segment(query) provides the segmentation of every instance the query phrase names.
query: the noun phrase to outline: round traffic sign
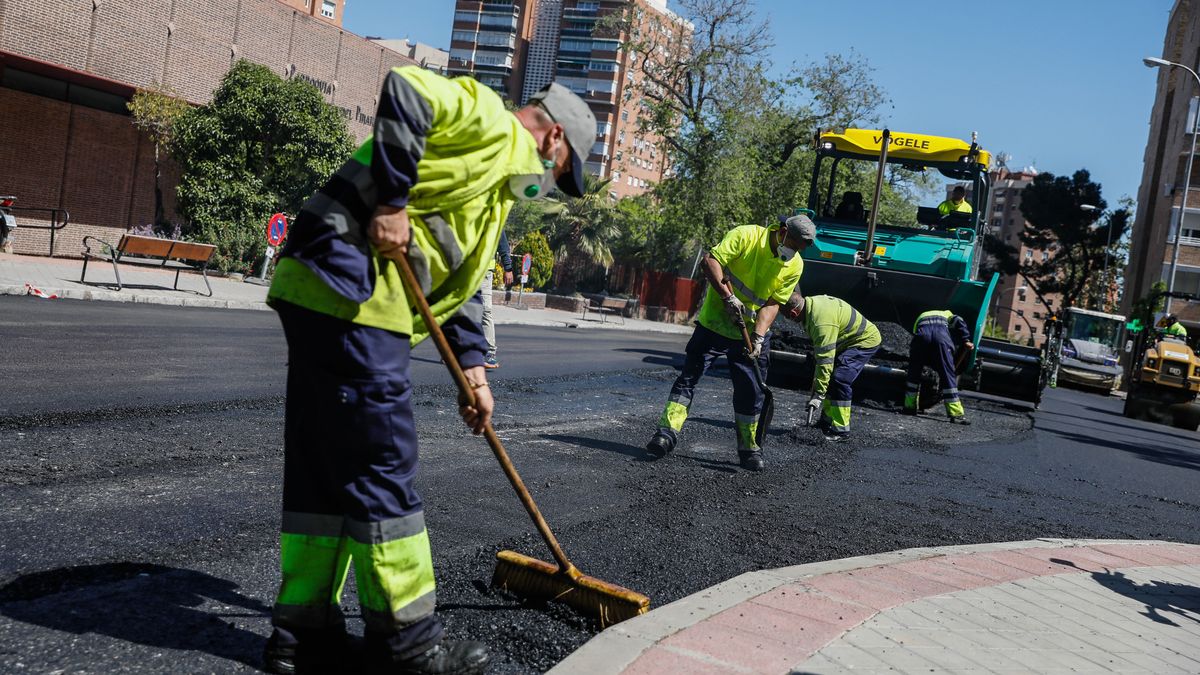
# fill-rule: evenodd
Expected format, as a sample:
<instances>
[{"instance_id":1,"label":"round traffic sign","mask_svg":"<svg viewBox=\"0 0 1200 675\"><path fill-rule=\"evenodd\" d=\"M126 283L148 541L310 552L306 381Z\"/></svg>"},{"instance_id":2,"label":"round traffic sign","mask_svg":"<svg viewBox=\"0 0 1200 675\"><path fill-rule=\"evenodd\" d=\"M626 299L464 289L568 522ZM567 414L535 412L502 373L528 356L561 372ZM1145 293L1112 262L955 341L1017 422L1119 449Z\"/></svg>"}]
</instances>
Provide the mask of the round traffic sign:
<instances>
[{"instance_id":1,"label":"round traffic sign","mask_svg":"<svg viewBox=\"0 0 1200 675\"><path fill-rule=\"evenodd\" d=\"M531 254L527 253L523 256L522 263L522 275L528 275L530 272L532 264L532 259Z\"/></svg>"},{"instance_id":2,"label":"round traffic sign","mask_svg":"<svg viewBox=\"0 0 1200 675\"><path fill-rule=\"evenodd\" d=\"M276 246L280 245L286 236L288 227L286 216L282 213L276 213L271 218L268 223L266 231L266 236L268 243L272 246Z\"/></svg>"}]
</instances>

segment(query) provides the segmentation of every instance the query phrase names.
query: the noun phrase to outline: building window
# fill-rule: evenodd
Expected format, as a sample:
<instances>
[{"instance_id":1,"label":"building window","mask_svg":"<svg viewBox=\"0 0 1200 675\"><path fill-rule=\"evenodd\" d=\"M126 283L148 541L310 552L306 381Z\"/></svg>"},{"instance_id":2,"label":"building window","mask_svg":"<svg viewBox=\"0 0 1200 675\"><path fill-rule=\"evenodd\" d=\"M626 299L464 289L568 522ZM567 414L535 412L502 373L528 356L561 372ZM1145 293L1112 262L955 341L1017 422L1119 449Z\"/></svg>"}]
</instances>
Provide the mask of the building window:
<instances>
[{"instance_id":1,"label":"building window","mask_svg":"<svg viewBox=\"0 0 1200 675\"><path fill-rule=\"evenodd\" d=\"M1025 252L1025 259L1027 260L1031 260L1033 256L1033 251L1029 249L1028 248Z\"/></svg>"},{"instance_id":2,"label":"building window","mask_svg":"<svg viewBox=\"0 0 1200 675\"><path fill-rule=\"evenodd\" d=\"M336 8L336 3L331 0L323 0L321 12L322 16L326 18L332 18L335 16Z\"/></svg>"},{"instance_id":3,"label":"building window","mask_svg":"<svg viewBox=\"0 0 1200 675\"><path fill-rule=\"evenodd\" d=\"M1042 254L1042 258L1041 258L1043 262L1048 261L1049 257L1049 252L1043 250Z\"/></svg>"},{"instance_id":4,"label":"building window","mask_svg":"<svg viewBox=\"0 0 1200 675\"><path fill-rule=\"evenodd\" d=\"M628 121L629 118L628 111L624 110L621 113L621 120L624 121Z\"/></svg>"}]
</instances>

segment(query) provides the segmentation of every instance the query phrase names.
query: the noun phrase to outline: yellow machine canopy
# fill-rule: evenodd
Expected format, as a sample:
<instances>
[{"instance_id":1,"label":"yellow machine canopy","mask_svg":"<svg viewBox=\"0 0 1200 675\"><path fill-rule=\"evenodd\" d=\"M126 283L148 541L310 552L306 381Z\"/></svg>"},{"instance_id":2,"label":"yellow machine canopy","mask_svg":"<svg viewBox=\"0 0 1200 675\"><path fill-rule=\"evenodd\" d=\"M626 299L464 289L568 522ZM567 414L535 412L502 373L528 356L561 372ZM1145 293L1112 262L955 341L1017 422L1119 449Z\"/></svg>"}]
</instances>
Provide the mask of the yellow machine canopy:
<instances>
[{"instance_id":1,"label":"yellow machine canopy","mask_svg":"<svg viewBox=\"0 0 1200 675\"><path fill-rule=\"evenodd\" d=\"M972 144L955 138L899 132L891 132L888 154L888 159L910 160L925 164L960 163L972 153ZM854 155L867 159L878 159L881 150L882 130L847 129L842 133L825 132L820 135L821 149ZM991 153L976 146L974 161L986 171L990 166Z\"/></svg>"}]
</instances>

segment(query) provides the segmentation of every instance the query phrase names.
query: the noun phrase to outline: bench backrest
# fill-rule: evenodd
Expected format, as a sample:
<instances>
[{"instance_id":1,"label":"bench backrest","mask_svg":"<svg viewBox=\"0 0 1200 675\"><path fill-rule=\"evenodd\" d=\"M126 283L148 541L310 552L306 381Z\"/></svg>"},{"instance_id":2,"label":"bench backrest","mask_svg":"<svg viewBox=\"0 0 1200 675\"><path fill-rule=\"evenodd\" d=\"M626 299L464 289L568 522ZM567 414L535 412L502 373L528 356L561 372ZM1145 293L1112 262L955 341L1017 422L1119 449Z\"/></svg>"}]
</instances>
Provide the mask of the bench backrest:
<instances>
[{"instance_id":1,"label":"bench backrest","mask_svg":"<svg viewBox=\"0 0 1200 675\"><path fill-rule=\"evenodd\" d=\"M170 254L172 258L197 262L207 262L215 252L217 246L206 244L187 242L176 242Z\"/></svg>"},{"instance_id":2,"label":"bench backrest","mask_svg":"<svg viewBox=\"0 0 1200 675\"><path fill-rule=\"evenodd\" d=\"M123 255L132 255L175 259L201 263L207 262L215 252L216 246L205 244L127 234L123 236L119 244L118 248Z\"/></svg>"},{"instance_id":3,"label":"bench backrest","mask_svg":"<svg viewBox=\"0 0 1200 675\"><path fill-rule=\"evenodd\" d=\"M144 256L165 257L170 252L173 241L168 239L161 239L136 235L124 235L118 246L120 253Z\"/></svg>"},{"instance_id":4,"label":"bench backrest","mask_svg":"<svg viewBox=\"0 0 1200 675\"><path fill-rule=\"evenodd\" d=\"M601 307L617 309L624 309L628 303L627 299L605 297L601 302Z\"/></svg>"}]
</instances>

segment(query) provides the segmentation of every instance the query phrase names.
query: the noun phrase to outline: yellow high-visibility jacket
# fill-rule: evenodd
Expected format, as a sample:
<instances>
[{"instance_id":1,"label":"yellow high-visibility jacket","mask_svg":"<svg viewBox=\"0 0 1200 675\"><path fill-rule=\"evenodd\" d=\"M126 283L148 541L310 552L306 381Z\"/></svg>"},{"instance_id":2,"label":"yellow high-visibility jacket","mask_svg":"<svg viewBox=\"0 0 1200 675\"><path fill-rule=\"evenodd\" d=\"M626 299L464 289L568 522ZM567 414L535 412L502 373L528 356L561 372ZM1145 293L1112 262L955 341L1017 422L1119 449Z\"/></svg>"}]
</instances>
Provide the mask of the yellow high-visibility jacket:
<instances>
[{"instance_id":1,"label":"yellow high-visibility jacket","mask_svg":"<svg viewBox=\"0 0 1200 675\"><path fill-rule=\"evenodd\" d=\"M284 301L345 320L410 335L414 346L429 334L420 317L412 314L395 263L379 255L370 244L366 231L376 206L405 206L413 229L408 258L440 324L460 312L478 324L483 307L469 301L479 289L485 272L492 267L502 227L516 199L507 185L511 176L543 174L535 139L504 106L498 94L471 78L448 79L415 66L394 68L386 78L372 135L318 192L305 203L290 234L269 293L269 301Z\"/></svg>"}]
</instances>

